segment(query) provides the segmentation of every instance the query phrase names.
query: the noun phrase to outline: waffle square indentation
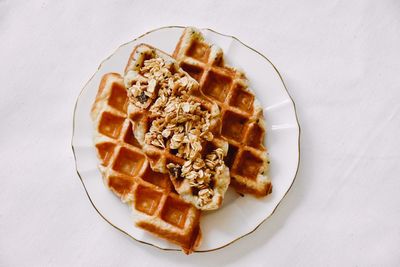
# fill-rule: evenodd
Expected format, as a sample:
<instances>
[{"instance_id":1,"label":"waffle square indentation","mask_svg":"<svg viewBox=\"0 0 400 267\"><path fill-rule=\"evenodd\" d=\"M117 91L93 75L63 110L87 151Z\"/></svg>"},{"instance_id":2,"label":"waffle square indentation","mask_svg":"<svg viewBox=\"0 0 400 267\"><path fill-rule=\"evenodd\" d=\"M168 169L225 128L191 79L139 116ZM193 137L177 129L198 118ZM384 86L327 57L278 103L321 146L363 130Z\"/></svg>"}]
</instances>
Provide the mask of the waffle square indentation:
<instances>
[{"instance_id":1,"label":"waffle square indentation","mask_svg":"<svg viewBox=\"0 0 400 267\"><path fill-rule=\"evenodd\" d=\"M222 134L224 137L233 139L239 142L242 141L242 137L245 126L248 120L246 117L242 116L241 115L231 111L226 111L223 117Z\"/></svg>"},{"instance_id":2,"label":"waffle square indentation","mask_svg":"<svg viewBox=\"0 0 400 267\"><path fill-rule=\"evenodd\" d=\"M170 180L168 175L158 172L153 171L149 166L146 169L145 173L143 174L142 179L156 186L163 188L168 188L170 185Z\"/></svg>"},{"instance_id":3,"label":"waffle square indentation","mask_svg":"<svg viewBox=\"0 0 400 267\"><path fill-rule=\"evenodd\" d=\"M210 71L207 76L202 89L203 93L223 103L229 90L231 86L232 80L229 76L225 76L217 73L213 71Z\"/></svg>"},{"instance_id":4,"label":"waffle square indentation","mask_svg":"<svg viewBox=\"0 0 400 267\"><path fill-rule=\"evenodd\" d=\"M133 184L133 179L129 179L117 176L110 176L108 182L108 186L114 190L115 191L122 195L124 195L130 192Z\"/></svg>"},{"instance_id":5,"label":"waffle square indentation","mask_svg":"<svg viewBox=\"0 0 400 267\"><path fill-rule=\"evenodd\" d=\"M141 148L141 146L140 144L134 135L132 125L132 123L129 123L129 126L125 134L124 139L125 142L136 147Z\"/></svg>"},{"instance_id":6,"label":"waffle square indentation","mask_svg":"<svg viewBox=\"0 0 400 267\"><path fill-rule=\"evenodd\" d=\"M224 160L227 166L231 169L234 163L236 156L238 152L238 147L235 146L231 144L229 144L228 152L227 155Z\"/></svg>"},{"instance_id":7,"label":"waffle square indentation","mask_svg":"<svg viewBox=\"0 0 400 267\"><path fill-rule=\"evenodd\" d=\"M254 180L256 179L258 174L259 174L259 171L263 164L263 160L249 151L245 150L240 156L239 161L235 170L236 173L244 177L247 177Z\"/></svg>"},{"instance_id":8,"label":"waffle square indentation","mask_svg":"<svg viewBox=\"0 0 400 267\"><path fill-rule=\"evenodd\" d=\"M190 204L185 203L183 200L179 200L170 196L167 199L163 209L162 212L161 216L163 220L177 227L182 228L185 226L186 218L190 208Z\"/></svg>"},{"instance_id":9,"label":"waffle square indentation","mask_svg":"<svg viewBox=\"0 0 400 267\"><path fill-rule=\"evenodd\" d=\"M153 215L157 209L158 206L160 202L162 195L162 193L145 186L141 185L138 185L135 195L135 209L149 215Z\"/></svg>"},{"instance_id":10,"label":"waffle square indentation","mask_svg":"<svg viewBox=\"0 0 400 267\"><path fill-rule=\"evenodd\" d=\"M126 112L128 100L126 91L124 87L119 84L113 82L111 92L108 102L109 105L113 107L122 112Z\"/></svg>"},{"instance_id":11,"label":"waffle square indentation","mask_svg":"<svg viewBox=\"0 0 400 267\"><path fill-rule=\"evenodd\" d=\"M186 53L186 55L193 58L203 62L206 62L208 58L209 52L209 46L201 42L194 41L189 48Z\"/></svg>"},{"instance_id":12,"label":"waffle square indentation","mask_svg":"<svg viewBox=\"0 0 400 267\"><path fill-rule=\"evenodd\" d=\"M245 91L243 87L240 85L236 85L232 96L230 100L230 105L238 108L246 112L251 112L252 110L254 100L254 96L249 92Z\"/></svg>"},{"instance_id":13,"label":"waffle square indentation","mask_svg":"<svg viewBox=\"0 0 400 267\"><path fill-rule=\"evenodd\" d=\"M202 155L204 158L209 154L211 153L219 147L220 146L218 146L212 142L210 141L206 141L202 143Z\"/></svg>"},{"instance_id":14,"label":"waffle square indentation","mask_svg":"<svg viewBox=\"0 0 400 267\"><path fill-rule=\"evenodd\" d=\"M249 127L249 131L246 140L247 145L251 146L255 148L260 148L262 145L263 140L264 136L264 129L257 124L255 123Z\"/></svg>"},{"instance_id":15,"label":"waffle square indentation","mask_svg":"<svg viewBox=\"0 0 400 267\"><path fill-rule=\"evenodd\" d=\"M107 166L112 155L115 147L115 144L107 142L103 143L101 143L96 145L96 148L98 152L99 156L101 160L101 163L103 166Z\"/></svg>"},{"instance_id":16,"label":"waffle square indentation","mask_svg":"<svg viewBox=\"0 0 400 267\"><path fill-rule=\"evenodd\" d=\"M123 147L122 147L119 152L115 161L113 168L115 171L131 176L137 174L141 167L145 159L144 155L128 149Z\"/></svg>"},{"instance_id":17,"label":"waffle square indentation","mask_svg":"<svg viewBox=\"0 0 400 267\"><path fill-rule=\"evenodd\" d=\"M197 81L199 82L203 73L203 72L202 68L199 67L194 65L188 64L184 62L179 66L185 71L193 78Z\"/></svg>"},{"instance_id":18,"label":"waffle square indentation","mask_svg":"<svg viewBox=\"0 0 400 267\"><path fill-rule=\"evenodd\" d=\"M123 117L117 116L107 112L105 112L104 114L103 112L101 119L100 118L99 132L103 134L112 138L117 138L121 130L124 119Z\"/></svg>"}]
</instances>

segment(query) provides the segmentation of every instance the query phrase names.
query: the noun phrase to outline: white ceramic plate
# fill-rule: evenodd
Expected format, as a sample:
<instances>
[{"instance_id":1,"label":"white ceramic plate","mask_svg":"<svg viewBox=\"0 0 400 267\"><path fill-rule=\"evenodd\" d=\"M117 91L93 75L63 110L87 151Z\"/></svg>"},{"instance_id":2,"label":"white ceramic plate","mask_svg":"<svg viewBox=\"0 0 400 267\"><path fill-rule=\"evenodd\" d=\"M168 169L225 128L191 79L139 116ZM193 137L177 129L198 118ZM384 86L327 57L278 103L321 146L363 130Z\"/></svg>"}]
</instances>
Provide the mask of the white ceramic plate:
<instances>
[{"instance_id":1,"label":"white ceramic plate","mask_svg":"<svg viewBox=\"0 0 400 267\"><path fill-rule=\"evenodd\" d=\"M232 190L228 190L223 206L218 210L213 212L203 213L201 224L203 236L203 242L197 251L209 251L223 247L252 232L272 214L290 188L296 176L299 160L299 138L300 130L295 111L294 103L288 93L279 73L270 61L260 53L244 44L234 37L221 34L205 28L202 33L208 41L215 43L223 49L226 62L230 65L244 70L250 82L250 86L265 109L264 113L267 127L266 145L269 151L271 164L270 176L273 184L273 193L267 197L258 199L250 196L241 197ZM131 213L127 205L122 204L120 200L106 188L97 167L98 162L92 141L93 131L92 122L89 115L101 78L105 73L112 72L122 73L133 47L140 43L146 43L171 54L183 30L183 27L164 27L147 33L136 39L119 47L112 55L102 62L97 71L82 90L76 103L74 118L72 147L75 155L77 172L82 181L90 201L101 216L113 226L138 241L152 245L162 249L174 250L179 248L134 226Z\"/></svg>"}]
</instances>

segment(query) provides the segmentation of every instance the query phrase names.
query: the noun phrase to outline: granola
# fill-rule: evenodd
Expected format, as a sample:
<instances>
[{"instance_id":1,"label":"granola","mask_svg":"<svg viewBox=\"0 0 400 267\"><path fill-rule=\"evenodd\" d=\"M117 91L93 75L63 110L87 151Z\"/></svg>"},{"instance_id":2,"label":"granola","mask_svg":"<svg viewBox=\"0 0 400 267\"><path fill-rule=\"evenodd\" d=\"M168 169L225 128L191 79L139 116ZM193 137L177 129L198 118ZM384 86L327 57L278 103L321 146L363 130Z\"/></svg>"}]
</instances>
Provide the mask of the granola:
<instances>
[{"instance_id":1,"label":"granola","mask_svg":"<svg viewBox=\"0 0 400 267\"><path fill-rule=\"evenodd\" d=\"M150 126L144 137L144 143L163 149L168 149L186 162L182 165L171 163L167 164L167 168L172 176L177 179L183 178L188 180L191 187L197 191L197 200L196 206L201 207L210 203L214 194L213 183L213 177L220 176L226 167L223 160L224 152L221 148L217 148L206 155L202 155L203 143L207 141L212 141L214 137L211 128L211 121L219 115L219 109L215 104L211 110L204 107L188 93L193 87L195 81L186 77L184 73L175 71L172 63L158 57L143 61L143 66L134 71L130 71L125 78L125 82L128 89L128 95L130 102L139 108L149 108L153 118Z\"/></svg>"}]
</instances>

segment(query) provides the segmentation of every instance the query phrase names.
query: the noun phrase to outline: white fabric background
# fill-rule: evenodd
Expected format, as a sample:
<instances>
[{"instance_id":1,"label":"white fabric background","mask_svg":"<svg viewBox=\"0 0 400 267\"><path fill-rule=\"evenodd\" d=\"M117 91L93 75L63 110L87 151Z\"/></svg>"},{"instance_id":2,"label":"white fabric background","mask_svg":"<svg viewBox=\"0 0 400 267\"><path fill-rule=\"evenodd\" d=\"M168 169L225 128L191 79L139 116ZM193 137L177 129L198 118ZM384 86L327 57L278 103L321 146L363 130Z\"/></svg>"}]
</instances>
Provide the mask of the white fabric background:
<instances>
[{"instance_id":1,"label":"white fabric background","mask_svg":"<svg viewBox=\"0 0 400 267\"><path fill-rule=\"evenodd\" d=\"M0 160L0 266L189 266L245 265L254 266L400 266L400 1L389 1L130 1L13 1L1 0L0 5L0 123ZM278 67L296 104L302 130L300 171L293 187L274 215L253 234L219 251L188 256L174 252L166 252L135 242L106 223L91 206L76 173L70 143L72 132L72 114L75 101L82 87L95 71L100 62L122 44L149 30L166 25L190 25L210 28L235 36L264 54Z\"/></svg>"}]
</instances>

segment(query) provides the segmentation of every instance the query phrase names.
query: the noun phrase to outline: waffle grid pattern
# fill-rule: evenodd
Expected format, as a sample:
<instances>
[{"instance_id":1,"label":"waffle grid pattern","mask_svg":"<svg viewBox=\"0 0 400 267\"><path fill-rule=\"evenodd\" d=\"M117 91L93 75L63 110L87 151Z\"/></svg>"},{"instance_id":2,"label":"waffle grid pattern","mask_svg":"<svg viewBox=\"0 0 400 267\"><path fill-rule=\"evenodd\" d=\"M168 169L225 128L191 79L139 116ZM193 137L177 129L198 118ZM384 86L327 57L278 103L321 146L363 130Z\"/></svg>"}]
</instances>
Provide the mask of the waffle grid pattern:
<instances>
[{"instance_id":1,"label":"waffle grid pattern","mask_svg":"<svg viewBox=\"0 0 400 267\"><path fill-rule=\"evenodd\" d=\"M190 253L200 240L200 231L199 227L200 211L193 206L183 201L174 191L168 175L155 172L151 169L146 157L141 150L140 145L133 134L131 122L126 116L128 101L122 77L118 74L110 73L103 76L98 94L92 110L92 117L96 125L95 145L101 162L100 169L105 182L110 189L125 202L130 203L131 208L137 216L136 224L144 229L178 244L186 253Z\"/></svg>"},{"instance_id":2,"label":"waffle grid pattern","mask_svg":"<svg viewBox=\"0 0 400 267\"><path fill-rule=\"evenodd\" d=\"M254 94L248 89L247 80L244 74L224 64L222 49L207 43L199 31L193 28L186 28L183 33L175 50L173 56L179 63L181 67L200 83L199 90L218 104L222 115L222 125L221 134L229 143L228 153L225 159L226 164L230 168L231 184L238 192L252 194L256 196L264 196L270 193L273 187L267 175L269 167L269 161L266 155L266 149L263 145L265 130L262 112L255 101Z\"/></svg>"}]
</instances>

